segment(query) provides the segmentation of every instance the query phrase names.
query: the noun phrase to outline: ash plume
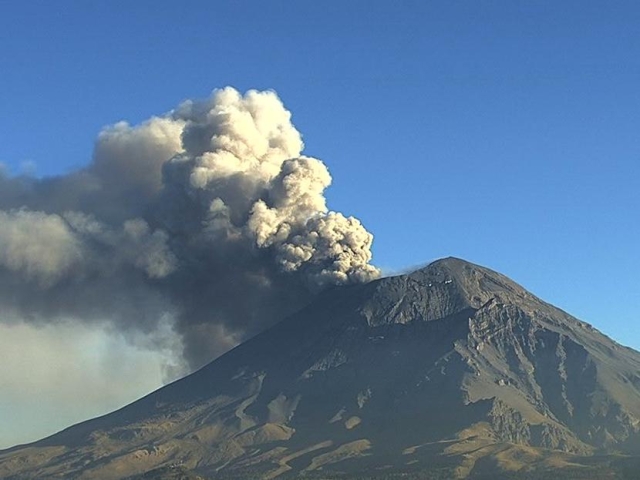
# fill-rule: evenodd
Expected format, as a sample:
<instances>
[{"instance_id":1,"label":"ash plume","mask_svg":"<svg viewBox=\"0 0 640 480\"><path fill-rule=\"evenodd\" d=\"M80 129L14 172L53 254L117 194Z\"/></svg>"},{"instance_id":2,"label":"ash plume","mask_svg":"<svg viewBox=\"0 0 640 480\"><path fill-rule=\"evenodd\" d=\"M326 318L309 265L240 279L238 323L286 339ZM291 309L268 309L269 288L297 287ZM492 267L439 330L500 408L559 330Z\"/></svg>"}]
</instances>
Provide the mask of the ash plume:
<instances>
[{"instance_id":1,"label":"ash plume","mask_svg":"<svg viewBox=\"0 0 640 480\"><path fill-rule=\"evenodd\" d=\"M167 344L160 327L169 323L183 346L179 356L184 362L179 374L200 366L300 307L319 291L332 285L369 281L380 274L371 263L372 236L357 219L328 210L324 193L332 178L322 161L302 155L303 141L291 121L291 115L274 92L250 91L243 95L228 86L202 101L186 101L164 116L154 117L134 127L122 121L103 130L97 137L92 162L84 169L63 176L41 179L25 176L12 177L0 170L0 308L11 318L20 318L40 324L72 319L83 322L107 323L135 340L144 336L146 343Z\"/></svg>"}]
</instances>

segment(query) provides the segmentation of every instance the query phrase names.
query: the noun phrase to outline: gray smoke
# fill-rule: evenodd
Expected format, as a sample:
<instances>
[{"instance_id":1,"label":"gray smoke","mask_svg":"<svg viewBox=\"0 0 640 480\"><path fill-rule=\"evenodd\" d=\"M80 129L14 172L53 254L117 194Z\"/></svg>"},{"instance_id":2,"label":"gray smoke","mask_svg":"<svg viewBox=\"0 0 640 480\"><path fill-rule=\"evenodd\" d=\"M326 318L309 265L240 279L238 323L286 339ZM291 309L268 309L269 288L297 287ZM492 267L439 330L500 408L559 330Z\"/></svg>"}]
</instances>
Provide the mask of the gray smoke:
<instances>
[{"instance_id":1,"label":"gray smoke","mask_svg":"<svg viewBox=\"0 0 640 480\"><path fill-rule=\"evenodd\" d=\"M302 155L303 143L286 110L274 92L248 91L244 96L232 88L224 88L203 101L186 101L164 116L152 118L136 127L121 121L99 133L91 165L68 175L40 180L27 176L11 177L0 170L0 307L9 318L18 317L43 324L70 319L108 323L138 340L142 332L160 346L168 341L158 333L168 321L181 341L185 371L195 369L303 305L320 290L335 285L369 281L379 275L379 270L370 264L372 236L357 219L328 210L324 193L332 178L322 161Z\"/></svg>"}]
</instances>

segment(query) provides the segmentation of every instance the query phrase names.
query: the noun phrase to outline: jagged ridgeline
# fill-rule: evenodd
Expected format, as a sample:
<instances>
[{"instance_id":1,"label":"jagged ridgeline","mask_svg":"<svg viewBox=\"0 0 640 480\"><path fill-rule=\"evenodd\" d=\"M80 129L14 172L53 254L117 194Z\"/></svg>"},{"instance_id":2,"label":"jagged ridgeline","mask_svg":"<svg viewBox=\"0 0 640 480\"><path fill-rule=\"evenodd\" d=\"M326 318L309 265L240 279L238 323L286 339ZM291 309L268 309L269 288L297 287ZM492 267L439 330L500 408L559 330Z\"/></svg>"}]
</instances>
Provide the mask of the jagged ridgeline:
<instances>
[{"instance_id":1,"label":"jagged ridgeline","mask_svg":"<svg viewBox=\"0 0 640 480\"><path fill-rule=\"evenodd\" d=\"M329 289L305 308L189 376L111 414L75 426L39 442L0 453L0 477L15 479L55 478L116 479L137 475L191 474L211 478L349 478L623 478L637 472L640 443L640 353L613 342L591 326L542 301L503 275L458 259L447 258L407 275Z\"/></svg>"}]
</instances>

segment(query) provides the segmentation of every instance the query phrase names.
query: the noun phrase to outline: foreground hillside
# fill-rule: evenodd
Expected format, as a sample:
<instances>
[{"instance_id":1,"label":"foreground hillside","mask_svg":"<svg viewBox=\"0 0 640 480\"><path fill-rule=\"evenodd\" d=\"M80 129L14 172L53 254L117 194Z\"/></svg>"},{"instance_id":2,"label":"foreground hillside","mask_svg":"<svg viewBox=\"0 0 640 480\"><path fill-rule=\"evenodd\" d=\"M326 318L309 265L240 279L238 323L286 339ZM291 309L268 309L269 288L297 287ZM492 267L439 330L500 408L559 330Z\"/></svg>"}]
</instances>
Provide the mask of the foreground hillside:
<instances>
[{"instance_id":1,"label":"foreground hillside","mask_svg":"<svg viewBox=\"0 0 640 480\"><path fill-rule=\"evenodd\" d=\"M570 457L551 452L538 451L536 457L541 458L546 457L546 461L542 462L527 463L528 454L523 455L519 461L497 468L494 463L497 459L492 456L483 457L479 463L487 463L484 467L478 468L464 476L469 479L482 480L555 480L559 478L573 480L599 480L603 479L636 480L640 469L640 458L621 456ZM310 480L447 480L461 476L455 466L457 460L452 458L450 466L436 465L432 468L408 469L393 472L385 471L346 474L308 473L300 475L295 474L287 477ZM176 466L172 467L162 467L143 474L131 477L127 480L236 480L240 478L253 478L249 472L245 472L244 476L219 474L205 478L184 467ZM505 450L509 450L510 446L504 445ZM534 449L528 449L530 454Z\"/></svg>"},{"instance_id":2,"label":"foreground hillside","mask_svg":"<svg viewBox=\"0 0 640 480\"><path fill-rule=\"evenodd\" d=\"M109 415L85 422L39 442L0 452L0 479L61 478L69 479L174 478L169 475L197 475L211 479L246 478L453 478L556 478L561 471L563 478L623 478L639 464L634 457L640 453L640 353L619 345L589 325L544 302L499 273L450 257L410 274L327 291L306 308L191 375Z\"/></svg>"}]
</instances>

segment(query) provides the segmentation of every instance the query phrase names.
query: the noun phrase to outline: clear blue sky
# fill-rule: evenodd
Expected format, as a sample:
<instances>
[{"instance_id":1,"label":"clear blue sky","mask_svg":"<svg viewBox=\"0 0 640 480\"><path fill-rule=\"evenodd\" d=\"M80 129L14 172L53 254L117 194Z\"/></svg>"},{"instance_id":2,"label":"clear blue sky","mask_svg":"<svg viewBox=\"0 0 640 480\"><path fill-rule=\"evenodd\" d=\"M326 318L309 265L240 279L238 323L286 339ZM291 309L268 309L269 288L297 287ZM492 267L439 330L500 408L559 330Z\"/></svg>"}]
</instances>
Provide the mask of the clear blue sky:
<instances>
[{"instance_id":1,"label":"clear blue sky","mask_svg":"<svg viewBox=\"0 0 640 480\"><path fill-rule=\"evenodd\" d=\"M359 217L375 236L374 263L391 273L443 256L456 255L505 273L541 297L592 324L624 344L640 349L639 303L640 121L640 3L629 1L493 1L368 1L285 2L281 1L3 2L0 18L0 158L15 174L29 162L40 176L62 174L88 163L96 134L103 126L123 119L133 123L167 111L186 98L207 96L214 87L275 89L293 114L293 121L304 136L307 154L323 159L335 180L329 192L330 207Z\"/></svg>"}]
</instances>

